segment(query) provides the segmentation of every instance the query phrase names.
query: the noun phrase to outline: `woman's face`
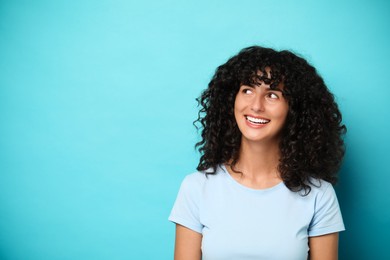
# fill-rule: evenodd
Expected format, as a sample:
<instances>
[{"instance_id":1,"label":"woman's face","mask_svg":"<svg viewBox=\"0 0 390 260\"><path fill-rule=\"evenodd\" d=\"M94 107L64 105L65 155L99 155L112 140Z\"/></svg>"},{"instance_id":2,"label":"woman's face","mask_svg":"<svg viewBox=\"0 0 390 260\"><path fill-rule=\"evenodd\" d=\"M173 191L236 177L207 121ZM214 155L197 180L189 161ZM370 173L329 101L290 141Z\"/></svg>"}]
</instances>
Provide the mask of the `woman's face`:
<instances>
[{"instance_id":1,"label":"woman's face","mask_svg":"<svg viewBox=\"0 0 390 260\"><path fill-rule=\"evenodd\" d=\"M242 140L254 142L279 142L279 135L285 123L289 108L288 103L282 94L282 85L277 89L272 90L269 85L262 83L260 85L252 86L242 85L236 95L234 107L234 113L237 124L242 134Z\"/></svg>"}]
</instances>

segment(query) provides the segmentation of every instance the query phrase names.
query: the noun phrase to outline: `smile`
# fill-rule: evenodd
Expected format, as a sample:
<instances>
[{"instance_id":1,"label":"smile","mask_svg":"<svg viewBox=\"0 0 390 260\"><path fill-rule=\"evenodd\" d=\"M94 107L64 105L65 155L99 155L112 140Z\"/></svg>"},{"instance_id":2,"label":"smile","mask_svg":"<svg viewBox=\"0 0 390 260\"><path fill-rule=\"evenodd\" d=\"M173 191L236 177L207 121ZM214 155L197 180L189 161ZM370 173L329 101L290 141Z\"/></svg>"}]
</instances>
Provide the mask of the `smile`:
<instances>
[{"instance_id":1,"label":"smile","mask_svg":"<svg viewBox=\"0 0 390 260\"><path fill-rule=\"evenodd\" d=\"M245 116L246 120L250 122L250 123L257 124L266 124L270 122L270 120L261 118L257 118L249 116Z\"/></svg>"}]
</instances>

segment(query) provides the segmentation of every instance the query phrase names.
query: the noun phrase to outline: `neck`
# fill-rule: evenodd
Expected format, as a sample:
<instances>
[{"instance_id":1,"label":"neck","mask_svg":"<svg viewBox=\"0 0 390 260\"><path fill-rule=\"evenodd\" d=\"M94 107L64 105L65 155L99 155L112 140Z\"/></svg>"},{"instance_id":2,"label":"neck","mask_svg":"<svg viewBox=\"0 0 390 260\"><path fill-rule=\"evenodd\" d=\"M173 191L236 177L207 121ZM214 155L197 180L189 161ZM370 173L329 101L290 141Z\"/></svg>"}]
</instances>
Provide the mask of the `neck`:
<instances>
[{"instance_id":1,"label":"neck","mask_svg":"<svg viewBox=\"0 0 390 260\"><path fill-rule=\"evenodd\" d=\"M264 179L273 179L275 178L280 179L277 168L279 163L280 154L279 153L279 146L277 142L262 144L250 142L243 140L241 144L239 156L239 160L234 168L243 173L244 178L257 179L259 180Z\"/></svg>"}]
</instances>

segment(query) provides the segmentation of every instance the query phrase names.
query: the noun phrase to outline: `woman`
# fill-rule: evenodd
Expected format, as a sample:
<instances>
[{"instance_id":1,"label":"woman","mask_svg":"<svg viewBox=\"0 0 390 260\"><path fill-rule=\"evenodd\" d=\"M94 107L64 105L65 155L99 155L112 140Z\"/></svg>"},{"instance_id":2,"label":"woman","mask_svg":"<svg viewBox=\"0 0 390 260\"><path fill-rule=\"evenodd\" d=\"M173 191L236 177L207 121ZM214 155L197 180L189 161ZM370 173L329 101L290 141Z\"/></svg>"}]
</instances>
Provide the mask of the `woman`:
<instances>
[{"instance_id":1,"label":"woman","mask_svg":"<svg viewBox=\"0 0 390 260\"><path fill-rule=\"evenodd\" d=\"M183 182L169 219L176 224L175 260L222 259L269 259L295 259L329 260L337 259L338 243L338 232L343 231L344 226L336 196L332 186L337 180L336 176L344 154L344 143L342 137L346 130L334 98L315 69L303 59L288 51L280 51L256 46L244 49L218 68L208 87L198 100L202 107L197 121L202 127L201 140L197 145L202 155L196 173L187 176Z\"/></svg>"}]
</instances>

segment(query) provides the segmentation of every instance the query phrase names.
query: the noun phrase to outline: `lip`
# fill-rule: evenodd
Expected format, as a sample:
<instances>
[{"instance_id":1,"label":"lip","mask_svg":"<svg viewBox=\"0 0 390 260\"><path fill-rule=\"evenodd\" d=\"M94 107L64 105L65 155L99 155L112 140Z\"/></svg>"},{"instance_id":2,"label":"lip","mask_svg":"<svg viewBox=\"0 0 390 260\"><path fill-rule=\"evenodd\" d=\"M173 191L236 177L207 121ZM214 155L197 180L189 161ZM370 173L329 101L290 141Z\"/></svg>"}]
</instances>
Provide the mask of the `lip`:
<instances>
[{"instance_id":1,"label":"lip","mask_svg":"<svg viewBox=\"0 0 390 260\"><path fill-rule=\"evenodd\" d=\"M257 129L265 127L271 120L267 118L256 116L248 114L249 115L244 115L245 121L248 126L252 128L256 128ZM249 120L248 117L249 117L260 120L267 121L266 123L255 123Z\"/></svg>"}]
</instances>

